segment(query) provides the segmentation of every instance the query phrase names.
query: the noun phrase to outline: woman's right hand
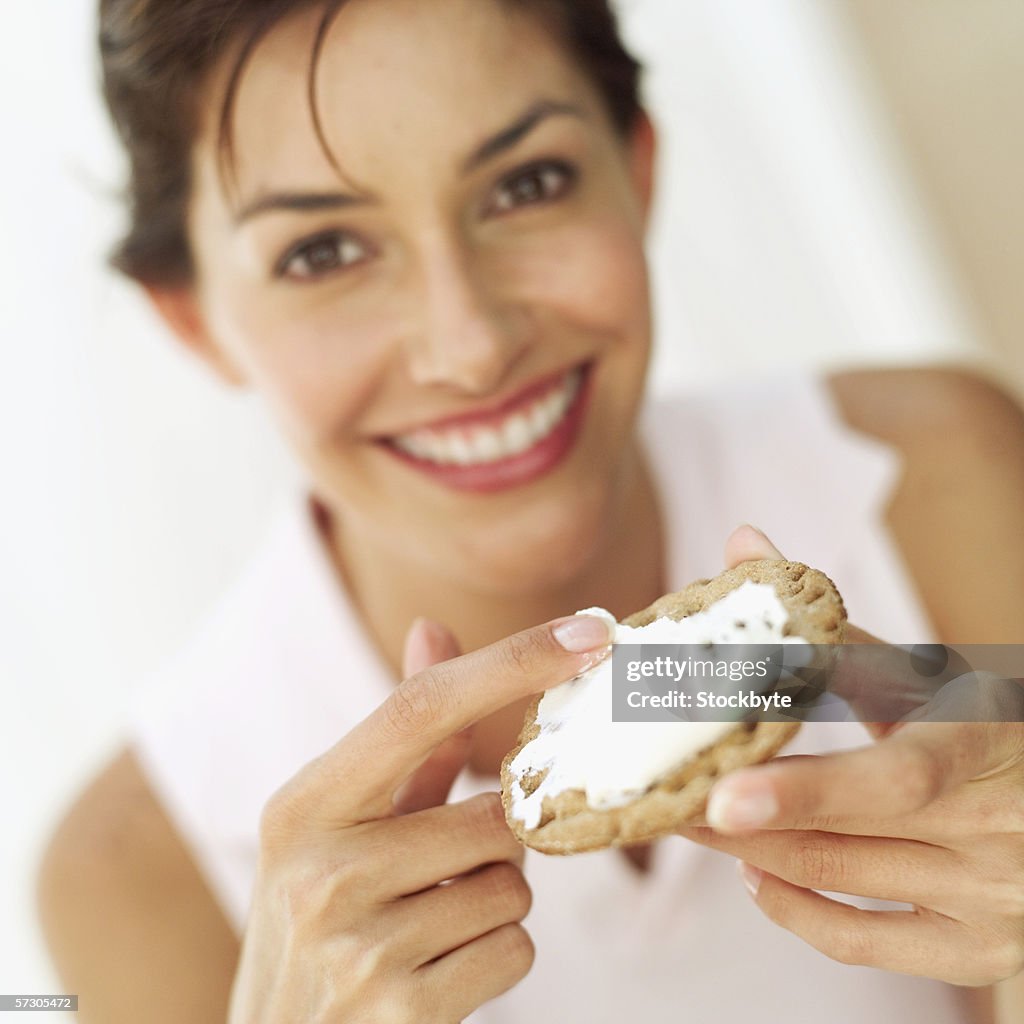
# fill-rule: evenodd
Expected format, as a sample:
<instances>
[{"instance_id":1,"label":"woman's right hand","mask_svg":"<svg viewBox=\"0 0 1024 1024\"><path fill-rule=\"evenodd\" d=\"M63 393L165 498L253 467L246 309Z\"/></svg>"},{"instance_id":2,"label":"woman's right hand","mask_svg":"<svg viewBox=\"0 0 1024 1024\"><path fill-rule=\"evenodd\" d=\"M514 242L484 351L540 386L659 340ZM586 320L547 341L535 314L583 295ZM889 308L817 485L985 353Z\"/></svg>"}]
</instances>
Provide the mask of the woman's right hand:
<instances>
[{"instance_id":1,"label":"woman's right hand","mask_svg":"<svg viewBox=\"0 0 1024 1024\"><path fill-rule=\"evenodd\" d=\"M520 922L530 909L530 892L521 872L522 850L506 825L498 793L486 793L456 804L444 803L469 748L468 726L499 709L574 676L607 654L612 632L602 619L575 616L538 626L461 657L444 628L420 622L407 642L406 678L380 707L322 756L311 762L271 797L262 815L257 879L231 999L231 1024L270 1024L328 1022L447 1024L459 1021L524 977L533 962L533 944Z\"/></svg>"}]
</instances>

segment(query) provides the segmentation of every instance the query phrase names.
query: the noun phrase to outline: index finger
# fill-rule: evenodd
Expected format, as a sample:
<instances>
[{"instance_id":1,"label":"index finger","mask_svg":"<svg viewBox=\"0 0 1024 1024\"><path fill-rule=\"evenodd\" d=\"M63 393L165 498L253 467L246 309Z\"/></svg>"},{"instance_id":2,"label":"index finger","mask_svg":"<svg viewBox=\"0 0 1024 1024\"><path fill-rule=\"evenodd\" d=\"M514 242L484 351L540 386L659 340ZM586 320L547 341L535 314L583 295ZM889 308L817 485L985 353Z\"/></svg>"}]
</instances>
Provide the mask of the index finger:
<instances>
[{"instance_id":1,"label":"index finger","mask_svg":"<svg viewBox=\"0 0 1024 1024\"><path fill-rule=\"evenodd\" d=\"M426 668L400 683L391 695L372 713L328 751L310 763L293 778L281 795L291 809L289 817L316 827L337 828L390 815L394 791L446 738L505 706L567 680L589 668L609 652L614 632L613 620L591 615L575 615L533 627L467 654Z\"/></svg>"},{"instance_id":2,"label":"index finger","mask_svg":"<svg viewBox=\"0 0 1024 1024\"><path fill-rule=\"evenodd\" d=\"M925 722L910 724L870 747L821 756L783 758L762 767L735 772L713 787L706 814L710 826L723 831L739 831L752 828L821 828L826 824L839 831L845 819L896 819L922 809L954 786L996 770L1021 751L1021 727L1015 723L987 723Z\"/></svg>"}]
</instances>

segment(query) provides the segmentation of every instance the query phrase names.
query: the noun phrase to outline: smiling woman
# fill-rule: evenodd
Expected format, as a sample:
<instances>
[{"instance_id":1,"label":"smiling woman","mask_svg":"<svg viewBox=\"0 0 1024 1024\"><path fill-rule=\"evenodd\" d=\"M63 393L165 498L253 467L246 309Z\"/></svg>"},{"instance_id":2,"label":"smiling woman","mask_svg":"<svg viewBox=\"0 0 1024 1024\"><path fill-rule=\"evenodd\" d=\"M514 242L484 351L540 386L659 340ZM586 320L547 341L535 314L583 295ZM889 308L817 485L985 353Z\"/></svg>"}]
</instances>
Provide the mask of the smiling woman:
<instances>
[{"instance_id":1,"label":"smiling woman","mask_svg":"<svg viewBox=\"0 0 1024 1024\"><path fill-rule=\"evenodd\" d=\"M1021 417L989 384L955 373L866 374L733 383L719 392L642 407L651 340L645 232L652 195L654 131L638 100L638 73L604 0L350 0L343 2L102 0L105 93L131 159L132 224L113 261L141 284L177 336L226 382L262 393L306 473L305 487L262 556L142 699L127 749L90 788L55 835L42 870L42 914L55 956L88 1021L149 1021L564 1021L677 1020L681 981L693 1019L821 1019L847 1024L884 1019L962 1020L953 983L979 985L1013 972L1021 920L975 898L991 849L956 853L979 870L907 886L900 871L855 875L863 909L800 903L778 878L760 885L764 910L810 945L772 926L746 898L722 855L686 842L570 860L524 860L491 790L533 694L573 676L608 649L607 621L568 612L600 604L621 617L695 577L717 573L722 543L737 523L755 518L838 581L854 621L896 641L1010 639L1023 599L999 574L1024 555L1005 511L1024 500ZM922 839L906 810L883 826L854 819L848 836L878 836L892 865L970 833L978 787L941 821L958 826ZM803 752L825 752L866 738L862 728L805 728ZM732 535L726 560L779 555L749 529ZM768 841L744 847L744 858L800 880ZM920 911L896 919L870 912L870 897L914 898ZM978 773L1007 787L1020 767L1012 760ZM757 984L735 986L736 966L757 957ZM934 930L938 914L964 919L955 940ZM960 546L937 566L930 547L956 535ZM857 780L837 775L836 792L857 792ZM781 463L815 491L778 477ZM973 618L979 602L1003 611Z\"/></svg>"},{"instance_id":2,"label":"smiling woman","mask_svg":"<svg viewBox=\"0 0 1024 1024\"><path fill-rule=\"evenodd\" d=\"M564 43L525 5L446 4L443 9L389 2L311 7L239 42L208 83L210 102L193 148L188 237L197 288L150 285L158 304L197 350L231 381L259 383L311 472L326 506L345 505L347 529L336 541L354 590L365 594L360 575L404 577L416 565L417 591L438 575L486 589L558 585L607 547L622 512L612 510L640 470L629 427L639 401L648 352L647 279L641 244L651 160L650 131L642 117L620 133L592 76L566 58ZM531 501L522 501L521 483L535 483ZM408 492L408 504L392 501L398 487ZM466 497L468 493L489 495L486 505ZM399 15L411 31L393 32ZM398 636L388 651L397 666Z\"/></svg>"}]
</instances>

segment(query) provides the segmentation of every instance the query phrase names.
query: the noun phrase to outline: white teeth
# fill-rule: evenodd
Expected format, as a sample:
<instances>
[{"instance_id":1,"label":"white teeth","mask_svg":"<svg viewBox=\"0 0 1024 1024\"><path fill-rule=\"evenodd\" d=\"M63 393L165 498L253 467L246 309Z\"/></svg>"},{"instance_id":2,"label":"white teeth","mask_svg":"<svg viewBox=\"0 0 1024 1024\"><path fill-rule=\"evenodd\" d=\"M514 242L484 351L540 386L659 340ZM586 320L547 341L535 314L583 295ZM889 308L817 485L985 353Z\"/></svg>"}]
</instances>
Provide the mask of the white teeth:
<instances>
[{"instance_id":1,"label":"white teeth","mask_svg":"<svg viewBox=\"0 0 1024 1024\"><path fill-rule=\"evenodd\" d=\"M395 443L400 449L416 457L422 458L427 456L429 448L428 444L422 436L414 434L395 438Z\"/></svg>"},{"instance_id":2,"label":"white teeth","mask_svg":"<svg viewBox=\"0 0 1024 1024\"><path fill-rule=\"evenodd\" d=\"M447 448L450 459L458 465L466 465L470 464L476 460L474 454L467 438L461 435L456 434L447 439ZM430 454L428 451L428 458Z\"/></svg>"},{"instance_id":3,"label":"white teeth","mask_svg":"<svg viewBox=\"0 0 1024 1024\"><path fill-rule=\"evenodd\" d=\"M566 390L560 389L551 397L549 407L554 418L558 419L567 408L570 400Z\"/></svg>"},{"instance_id":4,"label":"white teeth","mask_svg":"<svg viewBox=\"0 0 1024 1024\"><path fill-rule=\"evenodd\" d=\"M495 427L478 427L468 431L458 428L442 431L423 429L397 436L392 440L396 447L414 457L439 464L471 465L492 462L521 453L548 435L563 418L579 389L581 372L575 370L567 374L559 388L533 403L526 409L513 414Z\"/></svg>"},{"instance_id":5,"label":"white teeth","mask_svg":"<svg viewBox=\"0 0 1024 1024\"><path fill-rule=\"evenodd\" d=\"M508 419L504 426L502 437L505 448L513 454L517 454L527 449L533 442L534 433L526 417L522 414L516 414Z\"/></svg>"},{"instance_id":6,"label":"white teeth","mask_svg":"<svg viewBox=\"0 0 1024 1024\"><path fill-rule=\"evenodd\" d=\"M503 449L502 437L494 430L486 428L477 428L474 432L471 442L474 461L492 461L501 457Z\"/></svg>"},{"instance_id":7,"label":"white teeth","mask_svg":"<svg viewBox=\"0 0 1024 1024\"><path fill-rule=\"evenodd\" d=\"M529 412L530 431L537 435L542 436L548 431L551 421L551 417L544 403L540 403Z\"/></svg>"}]
</instances>

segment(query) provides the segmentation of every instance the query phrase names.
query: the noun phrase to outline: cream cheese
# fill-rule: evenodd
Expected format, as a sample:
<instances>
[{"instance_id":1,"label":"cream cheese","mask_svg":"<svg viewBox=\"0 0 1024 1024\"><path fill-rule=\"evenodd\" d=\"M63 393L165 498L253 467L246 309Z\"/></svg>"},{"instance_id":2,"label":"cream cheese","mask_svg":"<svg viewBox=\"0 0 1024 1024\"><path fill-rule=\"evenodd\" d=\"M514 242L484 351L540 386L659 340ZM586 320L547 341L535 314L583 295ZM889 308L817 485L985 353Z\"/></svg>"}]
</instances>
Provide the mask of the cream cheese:
<instances>
[{"instance_id":1,"label":"cream cheese","mask_svg":"<svg viewBox=\"0 0 1024 1024\"><path fill-rule=\"evenodd\" d=\"M677 765L702 751L737 726L734 721L612 722L612 662L610 657L592 669L547 691L540 702L536 718L541 730L511 761L511 813L529 829L536 828L541 820L543 799L570 790L584 790L589 807L602 811L632 802ZM637 629L616 623L615 644L806 643L802 637L782 635L789 617L773 586L747 581L700 612L678 621L663 617ZM526 776L548 772L529 796L520 782ZM615 621L607 610L591 607L575 614L597 615Z\"/></svg>"}]
</instances>

